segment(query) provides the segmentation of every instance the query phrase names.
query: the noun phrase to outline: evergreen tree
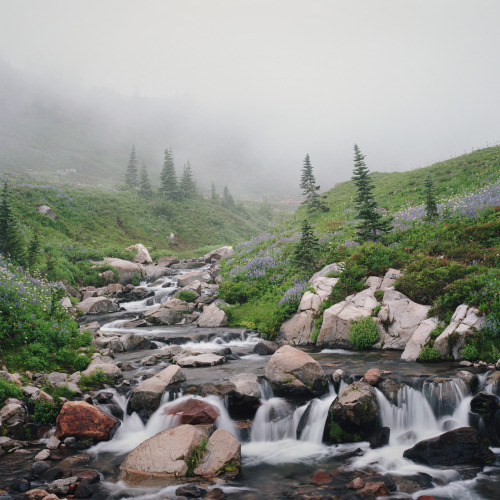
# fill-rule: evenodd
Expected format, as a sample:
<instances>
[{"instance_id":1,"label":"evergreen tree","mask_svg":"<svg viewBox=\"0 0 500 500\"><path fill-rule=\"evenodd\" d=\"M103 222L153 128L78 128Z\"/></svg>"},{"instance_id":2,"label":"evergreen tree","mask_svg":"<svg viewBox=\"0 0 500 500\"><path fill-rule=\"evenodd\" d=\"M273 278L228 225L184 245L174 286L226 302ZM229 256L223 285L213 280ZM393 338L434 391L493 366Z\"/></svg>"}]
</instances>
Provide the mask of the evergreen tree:
<instances>
[{"instance_id":1,"label":"evergreen tree","mask_svg":"<svg viewBox=\"0 0 500 500\"><path fill-rule=\"evenodd\" d=\"M164 165L161 174L161 178L160 193L167 197L170 200L175 201L179 201L180 197L179 186L175 169L174 163L174 159L171 147L170 149L165 149Z\"/></svg>"},{"instance_id":2,"label":"evergreen tree","mask_svg":"<svg viewBox=\"0 0 500 500\"><path fill-rule=\"evenodd\" d=\"M223 206L230 208L235 206L235 204L234 199L230 193L228 188L226 184L223 190L222 202Z\"/></svg>"},{"instance_id":3,"label":"evergreen tree","mask_svg":"<svg viewBox=\"0 0 500 500\"><path fill-rule=\"evenodd\" d=\"M361 152L356 143L354 149L354 167L352 179L357 189L356 195L354 199L357 209L358 222L356 226L358 238L360 242L377 240L379 236L392 230L392 218L383 217L378 210L377 204L373 196L374 185L364 161L365 156Z\"/></svg>"},{"instance_id":4,"label":"evergreen tree","mask_svg":"<svg viewBox=\"0 0 500 500\"><path fill-rule=\"evenodd\" d=\"M12 212L9 197L7 182L5 182L4 185L2 200L0 204L0 252L6 254L14 261L19 264L22 264L26 253L26 245L22 234L19 228L17 220Z\"/></svg>"},{"instance_id":5,"label":"evergreen tree","mask_svg":"<svg viewBox=\"0 0 500 500\"><path fill-rule=\"evenodd\" d=\"M211 187L211 201L214 202L218 202L220 197L219 198L219 194L217 192L214 182L212 182Z\"/></svg>"},{"instance_id":6,"label":"evergreen tree","mask_svg":"<svg viewBox=\"0 0 500 500\"><path fill-rule=\"evenodd\" d=\"M426 207L426 218L428 221L432 221L436 219L438 215L438 211L436 199L434 192L434 186L429 173L424 180L425 195Z\"/></svg>"},{"instance_id":7,"label":"evergreen tree","mask_svg":"<svg viewBox=\"0 0 500 500\"><path fill-rule=\"evenodd\" d=\"M35 233L33 238L31 241L27 251L26 261L28 269L31 271L35 268L39 257L41 247L37 231Z\"/></svg>"},{"instance_id":8,"label":"evergreen tree","mask_svg":"<svg viewBox=\"0 0 500 500\"><path fill-rule=\"evenodd\" d=\"M303 189L302 194L307 197L303 203L307 205L310 212L320 209L326 211L326 207L322 204L318 193L320 186L315 184L316 182L309 156L307 153L303 163L300 186Z\"/></svg>"},{"instance_id":9,"label":"evergreen tree","mask_svg":"<svg viewBox=\"0 0 500 500\"><path fill-rule=\"evenodd\" d=\"M318 268L318 256L320 248L318 239L314 233L313 227L304 218L302 224L300 241L296 244L292 258L292 265L305 274L310 276Z\"/></svg>"},{"instance_id":10,"label":"evergreen tree","mask_svg":"<svg viewBox=\"0 0 500 500\"><path fill-rule=\"evenodd\" d=\"M129 161L126 172L126 177L125 179L126 183L130 188L135 189L138 187L138 180L137 161L136 156L135 145L133 145L132 150L130 154Z\"/></svg>"},{"instance_id":11,"label":"evergreen tree","mask_svg":"<svg viewBox=\"0 0 500 500\"><path fill-rule=\"evenodd\" d=\"M139 190L139 194L144 197L151 197L153 194L153 192L145 163L143 163L142 166L140 174Z\"/></svg>"},{"instance_id":12,"label":"evergreen tree","mask_svg":"<svg viewBox=\"0 0 500 500\"><path fill-rule=\"evenodd\" d=\"M189 159L184 167L183 172L180 184L180 189L182 198L194 198L196 195L196 183L193 176Z\"/></svg>"}]
</instances>

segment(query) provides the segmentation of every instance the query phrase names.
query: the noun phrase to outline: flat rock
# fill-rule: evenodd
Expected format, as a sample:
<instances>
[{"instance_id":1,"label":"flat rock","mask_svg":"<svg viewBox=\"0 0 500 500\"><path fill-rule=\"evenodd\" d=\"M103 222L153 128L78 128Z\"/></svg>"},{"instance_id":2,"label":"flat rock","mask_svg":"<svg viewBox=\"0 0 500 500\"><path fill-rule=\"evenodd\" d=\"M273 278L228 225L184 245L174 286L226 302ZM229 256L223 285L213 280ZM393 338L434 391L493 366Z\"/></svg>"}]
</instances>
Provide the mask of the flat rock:
<instances>
[{"instance_id":1,"label":"flat rock","mask_svg":"<svg viewBox=\"0 0 500 500\"><path fill-rule=\"evenodd\" d=\"M194 367L213 366L225 363L226 359L225 356L220 356L213 353L198 353L186 354L182 353L173 357L174 360L179 366L184 367Z\"/></svg>"}]
</instances>

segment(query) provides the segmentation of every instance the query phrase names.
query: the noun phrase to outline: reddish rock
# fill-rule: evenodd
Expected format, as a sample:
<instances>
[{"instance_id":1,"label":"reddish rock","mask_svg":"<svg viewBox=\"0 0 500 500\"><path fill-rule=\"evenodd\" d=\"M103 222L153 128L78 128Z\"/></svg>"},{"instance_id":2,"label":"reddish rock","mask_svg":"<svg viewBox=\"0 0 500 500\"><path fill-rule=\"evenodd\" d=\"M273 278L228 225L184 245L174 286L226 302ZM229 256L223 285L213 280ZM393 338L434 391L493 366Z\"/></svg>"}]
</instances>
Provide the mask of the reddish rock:
<instances>
[{"instance_id":1,"label":"reddish rock","mask_svg":"<svg viewBox=\"0 0 500 500\"><path fill-rule=\"evenodd\" d=\"M379 381L381 376L381 371L378 369L370 369L364 374L363 381L371 385L371 386L375 386Z\"/></svg>"},{"instance_id":2,"label":"reddish rock","mask_svg":"<svg viewBox=\"0 0 500 500\"><path fill-rule=\"evenodd\" d=\"M332 481L333 477L331 474L323 472L318 472L312 477L311 482L313 484L317 485L328 484Z\"/></svg>"},{"instance_id":3,"label":"reddish rock","mask_svg":"<svg viewBox=\"0 0 500 500\"><path fill-rule=\"evenodd\" d=\"M104 413L94 406L82 401L68 402L64 404L56 421L56 429L55 436L62 439L66 437L74 437L91 438L97 441L106 441L112 438L120 424L119 420L112 416Z\"/></svg>"},{"instance_id":4,"label":"reddish rock","mask_svg":"<svg viewBox=\"0 0 500 500\"><path fill-rule=\"evenodd\" d=\"M100 476L98 471L94 469L76 469L72 470L72 475L77 477L81 480L85 480L89 483L92 484L100 481Z\"/></svg>"},{"instance_id":5,"label":"reddish rock","mask_svg":"<svg viewBox=\"0 0 500 500\"><path fill-rule=\"evenodd\" d=\"M44 490L40 489L34 489L27 491L25 494L25 499L28 500L43 500L48 494L48 492Z\"/></svg>"},{"instance_id":6,"label":"reddish rock","mask_svg":"<svg viewBox=\"0 0 500 500\"><path fill-rule=\"evenodd\" d=\"M214 406L202 400L192 398L178 404L167 410L167 414L180 416L181 420L180 424L188 424L192 425L203 424L213 424L220 415L219 410Z\"/></svg>"},{"instance_id":7,"label":"reddish rock","mask_svg":"<svg viewBox=\"0 0 500 500\"><path fill-rule=\"evenodd\" d=\"M362 478L358 477L351 481L350 483L346 484L346 488L349 489L359 489L364 487L365 486L365 482Z\"/></svg>"},{"instance_id":8,"label":"reddish rock","mask_svg":"<svg viewBox=\"0 0 500 500\"><path fill-rule=\"evenodd\" d=\"M435 498L431 496L426 495L422 495L417 498L417 500L435 500Z\"/></svg>"},{"instance_id":9,"label":"reddish rock","mask_svg":"<svg viewBox=\"0 0 500 500\"><path fill-rule=\"evenodd\" d=\"M374 495L375 497L388 496L391 494L384 482L380 481L381 482L376 482L366 483L364 487L361 491L361 493Z\"/></svg>"},{"instance_id":10,"label":"reddish rock","mask_svg":"<svg viewBox=\"0 0 500 500\"><path fill-rule=\"evenodd\" d=\"M53 494L49 494L42 499L44 500L59 500L59 497L57 495Z\"/></svg>"}]
</instances>

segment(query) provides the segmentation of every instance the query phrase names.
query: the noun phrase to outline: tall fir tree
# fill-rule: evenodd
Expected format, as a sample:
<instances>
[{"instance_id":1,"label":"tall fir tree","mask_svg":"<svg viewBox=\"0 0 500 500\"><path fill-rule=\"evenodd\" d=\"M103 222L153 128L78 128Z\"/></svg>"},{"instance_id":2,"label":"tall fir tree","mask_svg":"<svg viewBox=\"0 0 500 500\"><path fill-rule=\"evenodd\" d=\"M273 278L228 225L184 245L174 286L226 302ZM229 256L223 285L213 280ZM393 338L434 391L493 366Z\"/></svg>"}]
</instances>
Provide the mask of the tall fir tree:
<instances>
[{"instance_id":1,"label":"tall fir tree","mask_svg":"<svg viewBox=\"0 0 500 500\"><path fill-rule=\"evenodd\" d=\"M190 199L196 197L196 185L189 160L188 160L183 169L183 174L180 183L180 187L181 195L183 199Z\"/></svg>"},{"instance_id":2,"label":"tall fir tree","mask_svg":"<svg viewBox=\"0 0 500 500\"><path fill-rule=\"evenodd\" d=\"M135 145L133 145L132 150L130 154L129 161L126 172L126 176L125 179L126 183L130 188L135 189L138 187L138 178L137 161L136 154Z\"/></svg>"},{"instance_id":3,"label":"tall fir tree","mask_svg":"<svg viewBox=\"0 0 500 500\"><path fill-rule=\"evenodd\" d=\"M144 197L152 197L153 193L152 187L150 182L148 172L144 161L141 168L139 186L139 194Z\"/></svg>"},{"instance_id":4,"label":"tall fir tree","mask_svg":"<svg viewBox=\"0 0 500 500\"><path fill-rule=\"evenodd\" d=\"M164 195L168 199L174 201L179 201L180 195L179 186L175 169L174 161L174 157L171 148L165 150L165 155L163 168L161 174L160 194Z\"/></svg>"},{"instance_id":5,"label":"tall fir tree","mask_svg":"<svg viewBox=\"0 0 500 500\"><path fill-rule=\"evenodd\" d=\"M33 271L39 259L41 246L38 234L36 231L29 245L26 256L26 260L27 268L31 271Z\"/></svg>"},{"instance_id":6,"label":"tall fir tree","mask_svg":"<svg viewBox=\"0 0 500 500\"><path fill-rule=\"evenodd\" d=\"M222 201L222 205L226 207L230 208L235 206L235 202L233 197L229 191L227 185L225 185L223 190Z\"/></svg>"},{"instance_id":7,"label":"tall fir tree","mask_svg":"<svg viewBox=\"0 0 500 500\"><path fill-rule=\"evenodd\" d=\"M6 254L14 261L19 264L23 265L26 254L26 243L19 227L18 222L12 211L11 207L7 182L5 181L2 196L2 200L0 204L0 252Z\"/></svg>"},{"instance_id":8,"label":"tall fir tree","mask_svg":"<svg viewBox=\"0 0 500 500\"><path fill-rule=\"evenodd\" d=\"M313 228L305 218L302 223L300 240L296 244L292 258L292 265L298 269L302 273L309 276L316 271L318 264L318 257L320 248L319 241L314 232Z\"/></svg>"},{"instance_id":9,"label":"tall fir tree","mask_svg":"<svg viewBox=\"0 0 500 500\"><path fill-rule=\"evenodd\" d=\"M357 144L354 144L354 167L352 179L357 189L356 195L354 199L357 209L358 222L356 226L358 240L361 242L368 241L375 241L383 234L392 231L392 219L388 217L384 217L378 210L377 203L373 196L374 185L364 160L365 156L361 152Z\"/></svg>"},{"instance_id":10,"label":"tall fir tree","mask_svg":"<svg viewBox=\"0 0 500 500\"><path fill-rule=\"evenodd\" d=\"M437 203L434 191L434 184L429 173L424 180L424 190L426 206L426 218L428 221L432 221L436 219L438 215L438 210Z\"/></svg>"},{"instance_id":11,"label":"tall fir tree","mask_svg":"<svg viewBox=\"0 0 500 500\"><path fill-rule=\"evenodd\" d=\"M309 211L312 212L320 209L326 211L326 207L321 202L320 197L318 192L320 188L320 186L316 184L315 178L309 155L307 154L303 163L300 186L302 190L302 193L306 198L303 203L307 205Z\"/></svg>"},{"instance_id":12,"label":"tall fir tree","mask_svg":"<svg viewBox=\"0 0 500 500\"><path fill-rule=\"evenodd\" d=\"M218 193L217 192L216 187L213 181L212 180L211 187L211 201L214 202L214 203L219 201L220 197Z\"/></svg>"}]
</instances>

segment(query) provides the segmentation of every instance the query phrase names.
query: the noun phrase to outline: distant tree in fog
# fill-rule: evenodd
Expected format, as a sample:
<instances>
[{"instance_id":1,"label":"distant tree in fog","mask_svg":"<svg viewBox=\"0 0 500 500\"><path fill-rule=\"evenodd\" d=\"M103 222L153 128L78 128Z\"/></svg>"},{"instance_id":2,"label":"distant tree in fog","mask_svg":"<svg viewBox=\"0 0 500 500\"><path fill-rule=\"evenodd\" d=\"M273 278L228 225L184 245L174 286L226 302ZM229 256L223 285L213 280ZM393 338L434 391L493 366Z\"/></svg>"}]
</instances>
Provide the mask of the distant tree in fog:
<instances>
[{"instance_id":1,"label":"distant tree in fog","mask_svg":"<svg viewBox=\"0 0 500 500\"><path fill-rule=\"evenodd\" d=\"M194 179L189 159L183 169L183 174L181 178L180 185L181 196L184 200L184 198L194 198L196 195L196 183Z\"/></svg>"},{"instance_id":2,"label":"distant tree in fog","mask_svg":"<svg viewBox=\"0 0 500 500\"><path fill-rule=\"evenodd\" d=\"M174 201L180 201L180 191L176 173L174 163L174 159L171 147L170 149L165 149L164 165L161 174L160 194L164 196L169 200Z\"/></svg>"},{"instance_id":3,"label":"distant tree in fog","mask_svg":"<svg viewBox=\"0 0 500 500\"><path fill-rule=\"evenodd\" d=\"M321 202L320 197L318 192L320 187L316 182L309 156L307 153L303 163L300 186L303 189L302 194L307 197L303 203L307 205L309 211L312 212L319 209L326 211L327 209Z\"/></svg>"},{"instance_id":4,"label":"distant tree in fog","mask_svg":"<svg viewBox=\"0 0 500 500\"><path fill-rule=\"evenodd\" d=\"M146 197L150 197L154 194L153 193L152 187L150 182L147 170L145 163L143 163L142 166L140 174L139 188L139 192L141 196Z\"/></svg>"},{"instance_id":5,"label":"distant tree in fog","mask_svg":"<svg viewBox=\"0 0 500 500\"><path fill-rule=\"evenodd\" d=\"M224 185L222 200L222 205L228 207L234 207L235 205L234 199L230 193L228 187Z\"/></svg>"},{"instance_id":6,"label":"distant tree in fog","mask_svg":"<svg viewBox=\"0 0 500 500\"><path fill-rule=\"evenodd\" d=\"M425 210L426 212L426 218L428 221L432 221L436 219L438 215L438 211L436 198L434 192L434 184L429 173L424 180L424 190L426 206Z\"/></svg>"},{"instance_id":7,"label":"distant tree in fog","mask_svg":"<svg viewBox=\"0 0 500 500\"><path fill-rule=\"evenodd\" d=\"M138 187L138 178L137 163L135 145L133 145L132 150L130 154L129 161L126 171L126 175L125 179L126 183L130 188L135 189Z\"/></svg>"}]
</instances>

